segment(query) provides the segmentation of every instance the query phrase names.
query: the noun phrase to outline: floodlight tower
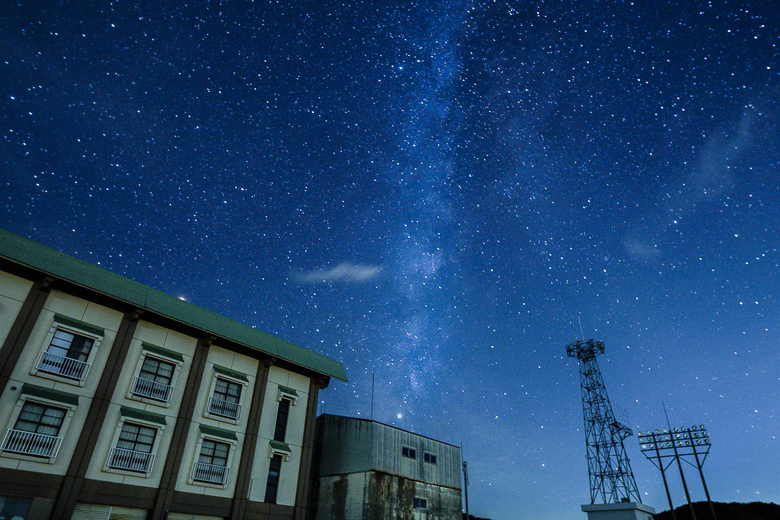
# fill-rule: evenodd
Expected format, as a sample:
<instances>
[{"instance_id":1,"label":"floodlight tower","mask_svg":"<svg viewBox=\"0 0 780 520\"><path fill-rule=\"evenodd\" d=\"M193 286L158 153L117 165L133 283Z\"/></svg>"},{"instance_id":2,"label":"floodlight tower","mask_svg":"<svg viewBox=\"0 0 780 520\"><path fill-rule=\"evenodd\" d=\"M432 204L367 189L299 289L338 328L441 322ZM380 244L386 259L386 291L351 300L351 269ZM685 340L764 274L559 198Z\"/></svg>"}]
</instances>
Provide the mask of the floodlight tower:
<instances>
[{"instance_id":1,"label":"floodlight tower","mask_svg":"<svg viewBox=\"0 0 780 520\"><path fill-rule=\"evenodd\" d=\"M613 412L596 358L605 351L604 342L591 339L587 341L576 341L566 347L568 357L575 357L579 360L580 374L590 487L591 504L595 504L598 498L605 504L623 502L641 502L632 470L622 441L632 434L632 430L618 421Z\"/></svg>"}]
</instances>

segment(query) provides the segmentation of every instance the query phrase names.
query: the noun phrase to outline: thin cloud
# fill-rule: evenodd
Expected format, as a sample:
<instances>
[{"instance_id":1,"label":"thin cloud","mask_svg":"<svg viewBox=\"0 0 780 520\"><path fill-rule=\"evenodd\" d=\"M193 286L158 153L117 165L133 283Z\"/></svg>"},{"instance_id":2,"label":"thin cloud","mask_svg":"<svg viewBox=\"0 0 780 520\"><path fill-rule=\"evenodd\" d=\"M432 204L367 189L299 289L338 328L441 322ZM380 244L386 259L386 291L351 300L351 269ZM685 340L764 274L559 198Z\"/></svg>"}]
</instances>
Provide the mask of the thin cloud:
<instances>
[{"instance_id":1,"label":"thin cloud","mask_svg":"<svg viewBox=\"0 0 780 520\"><path fill-rule=\"evenodd\" d=\"M332 268L302 272L304 271L299 271L291 273L291 277L299 283L314 284L319 283L342 282L364 282L369 281L377 277L382 271L384 267L372 265L342 263Z\"/></svg>"},{"instance_id":2,"label":"thin cloud","mask_svg":"<svg viewBox=\"0 0 780 520\"><path fill-rule=\"evenodd\" d=\"M661 256L661 251L656 246L648 244L636 238L630 238L625 240L624 241L624 246L629 255L635 259L645 261L650 261L655 260Z\"/></svg>"}]
</instances>

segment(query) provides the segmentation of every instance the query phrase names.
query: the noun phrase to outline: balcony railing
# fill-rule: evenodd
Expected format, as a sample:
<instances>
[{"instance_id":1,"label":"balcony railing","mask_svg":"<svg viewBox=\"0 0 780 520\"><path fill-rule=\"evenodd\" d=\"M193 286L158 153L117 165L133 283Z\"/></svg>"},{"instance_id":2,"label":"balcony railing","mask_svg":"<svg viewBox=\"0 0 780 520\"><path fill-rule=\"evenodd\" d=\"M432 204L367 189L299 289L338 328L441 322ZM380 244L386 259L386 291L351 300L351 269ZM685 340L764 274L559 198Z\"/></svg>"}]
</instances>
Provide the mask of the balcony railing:
<instances>
[{"instance_id":1,"label":"balcony railing","mask_svg":"<svg viewBox=\"0 0 780 520\"><path fill-rule=\"evenodd\" d=\"M57 355L47 352L42 352L38 360L37 369L43 371L82 381L86 379L90 367L89 363L83 362L75 359Z\"/></svg>"},{"instance_id":2,"label":"balcony railing","mask_svg":"<svg viewBox=\"0 0 780 520\"><path fill-rule=\"evenodd\" d=\"M227 481L230 468L223 466L214 465L197 462L193 470L192 479L196 481L224 485Z\"/></svg>"},{"instance_id":3,"label":"balcony railing","mask_svg":"<svg viewBox=\"0 0 780 520\"><path fill-rule=\"evenodd\" d=\"M2 444L2 451L10 452L34 456L51 458L56 457L62 441L62 437L57 437L36 433L12 429L7 431Z\"/></svg>"},{"instance_id":4,"label":"balcony railing","mask_svg":"<svg viewBox=\"0 0 780 520\"><path fill-rule=\"evenodd\" d=\"M210 396L208 406L209 413L218 415L232 419L237 420L240 418L242 405L232 402L222 400Z\"/></svg>"},{"instance_id":5,"label":"balcony railing","mask_svg":"<svg viewBox=\"0 0 780 520\"><path fill-rule=\"evenodd\" d=\"M114 447L111 452L109 458L109 467L119 469L131 471L147 473L151 471L155 456L153 454Z\"/></svg>"},{"instance_id":6,"label":"balcony railing","mask_svg":"<svg viewBox=\"0 0 780 520\"><path fill-rule=\"evenodd\" d=\"M169 385L141 378L142 377L136 377L133 382L132 391L134 395L166 402L170 402L175 387Z\"/></svg>"}]
</instances>

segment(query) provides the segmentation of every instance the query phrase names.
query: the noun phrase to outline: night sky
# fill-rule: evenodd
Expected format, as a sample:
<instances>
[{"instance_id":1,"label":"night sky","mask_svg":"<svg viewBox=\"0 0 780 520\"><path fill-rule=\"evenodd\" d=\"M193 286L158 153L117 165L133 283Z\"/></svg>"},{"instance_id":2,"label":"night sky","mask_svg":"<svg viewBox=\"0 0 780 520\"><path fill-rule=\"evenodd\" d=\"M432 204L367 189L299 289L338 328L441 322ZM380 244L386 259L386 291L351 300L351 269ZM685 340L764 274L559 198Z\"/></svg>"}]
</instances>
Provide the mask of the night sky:
<instances>
[{"instance_id":1,"label":"night sky","mask_svg":"<svg viewBox=\"0 0 780 520\"><path fill-rule=\"evenodd\" d=\"M469 465L471 514L499 519L582 519L589 494L578 368L564 348L581 335L605 341L606 353L598 359L610 397L634 430L665 427L664 403L673 426L706 425L713 445L703 470L714 501L780 501L780 350L780 145L780 17L769 1L376 1L162 2L23 2L0 11L0 226L343 362L351 382L334 381L321 395L320 412L370 417L374 374L374 419L461 445ZM659 472L644 458L634 435L625 442L643 501L661 511L668 508ZM695 467L685 473L694 501L705 498ZM685 503L680 478L671 474L674 506Z\"/></svg>"}]
</instances>

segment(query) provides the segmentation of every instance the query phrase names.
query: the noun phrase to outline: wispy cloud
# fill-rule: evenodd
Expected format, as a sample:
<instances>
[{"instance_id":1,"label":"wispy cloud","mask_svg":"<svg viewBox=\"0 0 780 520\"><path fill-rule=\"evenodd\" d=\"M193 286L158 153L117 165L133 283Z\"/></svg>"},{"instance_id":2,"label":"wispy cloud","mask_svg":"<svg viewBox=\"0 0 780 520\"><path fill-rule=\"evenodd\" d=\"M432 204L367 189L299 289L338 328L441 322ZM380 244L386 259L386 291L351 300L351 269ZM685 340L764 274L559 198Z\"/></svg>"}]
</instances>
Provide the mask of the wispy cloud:
<instances>
[{"instance_id":1,"label":"wispy cloud","mask_svg":"<svg viewBox=\"0 0 780 520\"><path fill-rule=\"evenodd\" d=\"M661 251L654 245L649 244L635 238L626 238L623 245L631 257L638 260L648 261L658 259L661 255Z\"/></svg>"},{"instance_id":2,"label":"wispy cloud","mask_svg":"<svg viewBox=\"0 0 780 520\"><path fill-rule=\"evenodd\" d=\"M363 282L371 280L377 277L383 270L382 266L359 264L342 263L334 267L327 269L321 269L309 271L295 271L291 273L291 278L300 283L313 284L319 283L342 282Z\"/></svg>"}]
</instances>

